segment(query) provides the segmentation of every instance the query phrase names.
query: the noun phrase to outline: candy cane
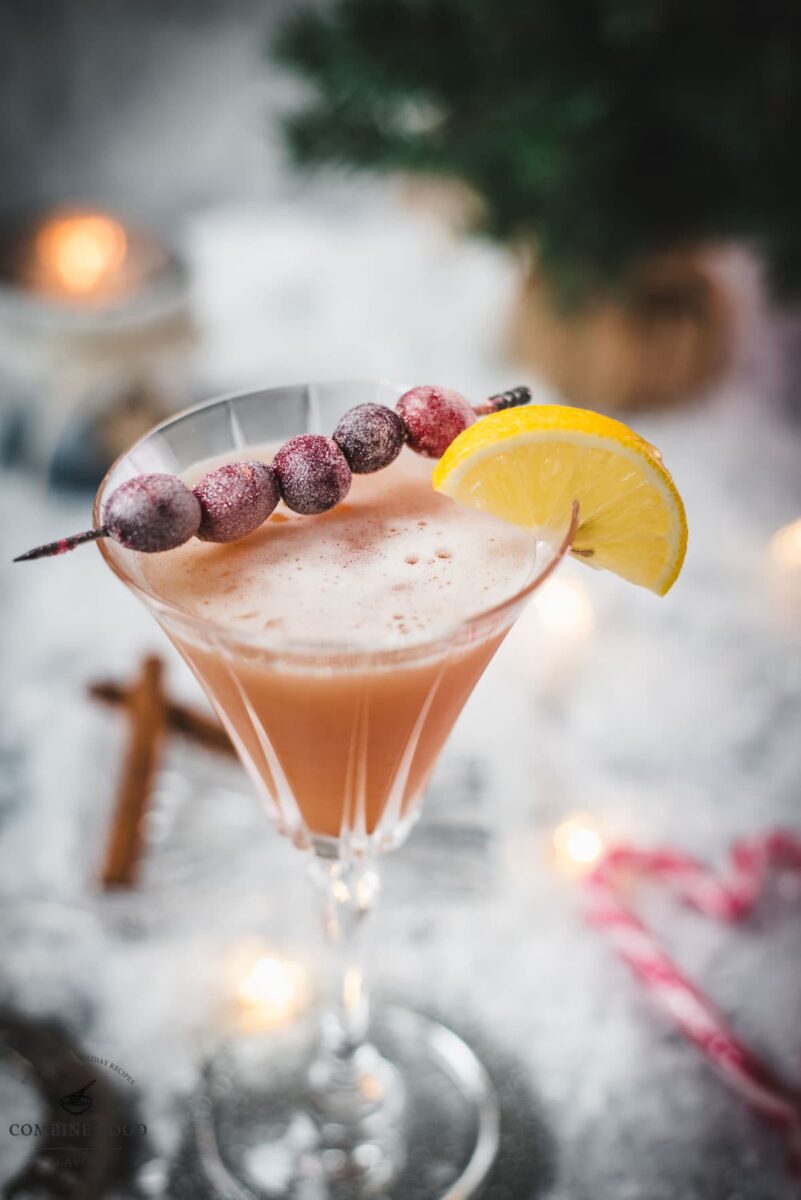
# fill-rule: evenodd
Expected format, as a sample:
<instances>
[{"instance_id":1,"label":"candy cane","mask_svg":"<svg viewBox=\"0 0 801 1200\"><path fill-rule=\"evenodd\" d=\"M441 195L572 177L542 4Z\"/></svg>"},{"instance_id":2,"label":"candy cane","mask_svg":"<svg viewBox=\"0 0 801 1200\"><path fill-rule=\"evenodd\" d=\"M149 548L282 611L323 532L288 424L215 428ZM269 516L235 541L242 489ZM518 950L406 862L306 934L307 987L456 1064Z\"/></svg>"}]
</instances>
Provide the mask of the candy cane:
<instances>
[{"instance_id":1,"label":"candy cane","mask_svg":"<svg viewBox=\"0 0 801 1200\"><path fill-rule=\"evenodd\" d=\"M686 902L705 914L731 921L743 918L754 908L771 867L779 867L801 873L801 839L781 830L756 839L735 843L725 870L717 875L691 856L671 851L644 852L625 847L611 847L586 881L588 920L603 931L612 946L639 979L653 1001L702 1052L730 1087L742 1097L751 1109L783 1131L789 1170L801 1179L801 1093L782 1082L773 1070L734 1034L721 1012L682 972L621 897L621 884L626 876L636 875L659 879Z\"/></svg>"}]
</instances>

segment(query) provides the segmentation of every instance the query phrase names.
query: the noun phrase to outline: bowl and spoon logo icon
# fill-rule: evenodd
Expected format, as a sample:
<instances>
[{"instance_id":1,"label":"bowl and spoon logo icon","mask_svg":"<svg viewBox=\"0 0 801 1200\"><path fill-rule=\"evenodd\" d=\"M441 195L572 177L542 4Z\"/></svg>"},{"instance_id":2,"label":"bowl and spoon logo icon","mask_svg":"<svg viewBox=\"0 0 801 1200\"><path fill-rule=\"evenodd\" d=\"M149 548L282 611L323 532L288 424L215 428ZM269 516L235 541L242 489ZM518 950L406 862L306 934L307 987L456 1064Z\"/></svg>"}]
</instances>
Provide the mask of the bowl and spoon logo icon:
<instances>
[{"instance_id":1,"label":"bowl and spoon logo icon","mask_svg":"<svg viewBox=\"0 0 801 1200\"><path fill-rule=\"evenodd\" d=\"M93 1103L93 1098L86 1094L96 1081L93 1079L76 1091L60 1098L60 1106L70 1115L77 1116L85 1114L91 1107Z\"/></svg>"}]
</instances>

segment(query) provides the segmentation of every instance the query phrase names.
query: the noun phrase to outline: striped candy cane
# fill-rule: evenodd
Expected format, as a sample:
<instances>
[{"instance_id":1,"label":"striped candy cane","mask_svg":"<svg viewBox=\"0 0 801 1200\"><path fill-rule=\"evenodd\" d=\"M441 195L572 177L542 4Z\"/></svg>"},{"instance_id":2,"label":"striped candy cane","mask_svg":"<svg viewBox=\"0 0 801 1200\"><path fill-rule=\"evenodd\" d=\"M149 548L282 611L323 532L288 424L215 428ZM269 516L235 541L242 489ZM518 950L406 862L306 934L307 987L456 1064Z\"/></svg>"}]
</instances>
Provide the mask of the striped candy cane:
<instances>
[{"instance_id":1,"label":"striped candy cane","mask_svg":"<svg viewBox=\"0 0 801 1200\"><path fill-rule=\"evenodd\" d=\"M735 843L726 868L717 876L692 856L670 851L644 852L624 847L610 848L587 880L587 914L641 982L655 1004L681 1029L687 1038L697 1046L731 1088L739 1094L752 1110L779 1128L784 1136L789 1170L801 1180L801 1093L790 1087L735 1034L720 1011L682 972L622 898L622 880L638 875L660 880L684 901L703 913L729 921L739 920L752 911L770 869L776 867L801 873L801 839L780 830L756 839Z\"/></svg>"}]
</instances>

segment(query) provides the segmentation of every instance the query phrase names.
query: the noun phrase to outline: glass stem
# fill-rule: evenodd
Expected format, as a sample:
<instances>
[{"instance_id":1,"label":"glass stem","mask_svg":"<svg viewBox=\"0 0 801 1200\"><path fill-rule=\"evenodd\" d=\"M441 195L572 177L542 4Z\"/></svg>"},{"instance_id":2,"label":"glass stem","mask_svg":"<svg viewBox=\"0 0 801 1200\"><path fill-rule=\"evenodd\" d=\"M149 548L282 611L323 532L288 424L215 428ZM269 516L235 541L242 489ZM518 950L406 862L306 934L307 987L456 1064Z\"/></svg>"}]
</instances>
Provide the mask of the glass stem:
<instances>
[{"instance_id":1,"label":"glass stem","mask_svg":"<svg viewBox=\"0 0 801 1200\"><path fill-rule=\"evenodd\" d=\"M368 858L329 859L315 856L311 865L311 873L319 895L322 922L328 956L328 990L321 1029L321 1044L310 1074L314 1102L325 1117L345 1123L357 1123L382 1104L383 1092L379 1078L381 1060L368 1041L369 1001L365 977L365 944L368 920L379 891L380 883L375 863Z\"/></svg>"}]
</instances>

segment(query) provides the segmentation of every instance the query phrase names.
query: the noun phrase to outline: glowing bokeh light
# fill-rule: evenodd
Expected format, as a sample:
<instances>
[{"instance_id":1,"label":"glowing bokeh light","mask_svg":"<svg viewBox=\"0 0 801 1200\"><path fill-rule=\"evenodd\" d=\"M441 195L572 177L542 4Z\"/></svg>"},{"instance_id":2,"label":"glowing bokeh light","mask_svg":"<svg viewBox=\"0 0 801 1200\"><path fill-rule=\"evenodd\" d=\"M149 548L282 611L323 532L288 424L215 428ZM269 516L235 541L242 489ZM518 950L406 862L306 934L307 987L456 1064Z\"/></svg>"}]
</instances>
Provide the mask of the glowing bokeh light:
<instances>
[{"instance_id":1,"label":"glowing bokeh light","mask_svg":"<svg viewBox=\"0 0 801 1200\"><path fill-rule=\"evenodd\" d=\"M255 961L240 982L237 989L237 997L249 1025L265 1028L281 1025L291 1020L304 1006L307 998L308 984L305 970L297 963L271 956L263 956Z\"/></svg>"},{"instance_id":2,"label":"glowing bokeh light","mask_svg":"<svg viewBox=\"0 0 801 1200\"><path fill-rule=\"evenodd\" d=\"M578 640L587 636L595 626L595 612L583 583L577 578L557 576L535 595L532 606L537 614L540 624L549 632L567 640L572 639Z\"/></svg>"},{"instance_id":3,"label":"glowing bokeh light","mask_svg":"<svg viewBox=\"0 0 801 1200\"><path fill-rule=\"evenodd\" d=\"M42 282L51 290L61 291L74 296L86 296L104 289L119 271L126 259L128 244L125 229L117 220L99 213L87 213L53 217L45 223L36 235L34 250Z\"/></svg>"},{"instance_id":4,"label":"glowing bokeh light","mask_svg":"<svg viewBox=\"0 0 801 1200\"><path fill-rule=\"evenodd\" d=\"M775 563L782 568L790 570L801 570L801 518L778 530L774 535L771 541L771 555Z\"/></svg>"},{"instance_id":5,"label":"glowing bokeh light","mask_svg":"<svg viewBox=\"0 0 801 1200\"><path fill-rule=\"evenodd\" d=\"M591 818L583 814L578 814L563 821L553 832L553 845L558 866L569 872L576 873L588 871L598 863L604 851L604 842L597 827Z\"/></svg>"}]
</instances>

